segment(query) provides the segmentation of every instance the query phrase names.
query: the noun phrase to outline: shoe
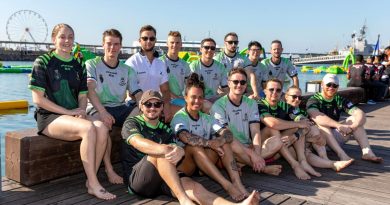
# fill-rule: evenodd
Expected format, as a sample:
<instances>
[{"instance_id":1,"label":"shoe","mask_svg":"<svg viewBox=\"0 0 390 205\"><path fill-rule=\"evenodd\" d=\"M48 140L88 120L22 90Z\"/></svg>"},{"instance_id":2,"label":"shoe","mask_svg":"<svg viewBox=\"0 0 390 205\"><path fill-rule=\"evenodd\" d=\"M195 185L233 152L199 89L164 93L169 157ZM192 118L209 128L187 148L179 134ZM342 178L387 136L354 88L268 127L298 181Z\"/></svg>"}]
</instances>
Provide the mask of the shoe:
<instances>
[{"instance_id":1,"label":"shoe","mask_svg":"<svg viewBox=\"0 0 390 205\"><path fill-rule=\"evenodd\" d=\"M367 104L372 105L378 104L376 102L372 100L368 100L367 103Z\"/></svg>"}]
</instances>

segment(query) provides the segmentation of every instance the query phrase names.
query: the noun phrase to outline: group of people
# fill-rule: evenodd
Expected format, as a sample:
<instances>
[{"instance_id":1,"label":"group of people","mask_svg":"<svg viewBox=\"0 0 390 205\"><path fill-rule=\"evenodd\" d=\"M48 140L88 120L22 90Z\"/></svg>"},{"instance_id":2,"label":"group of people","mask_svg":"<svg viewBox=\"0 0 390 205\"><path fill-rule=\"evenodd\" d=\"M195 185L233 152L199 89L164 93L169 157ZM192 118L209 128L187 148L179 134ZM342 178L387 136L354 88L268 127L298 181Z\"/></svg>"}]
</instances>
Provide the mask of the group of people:
<instances>
[{"instance_id":1,"label":"group of people","mask_svg":"<svg viewBox=\"0 0 390 205\"><path fill-rule=\"evenodd\" d=\"M390 64L388 64L388 60L390 57L390 45L384 49L384 53L382 55L370 56L364 61L364 57L361 55L356 55L356 63L350 66L348 69L347 77L349 81L347 85L349 87L360 87L364 88L367 94L366 98L367 100L367 104L375 104L379 101L382 101L388 96L390 84L389 80L390 72Z\"/></svg>"},{"instance_id":2,"label":"group of people","mask_svg":"<svg viewBox=\"0 0 390 205\"><path fill-rule=\"evenodd\" d=\"M354 161L342 148L342 144L353 136L361 147L363 160L381 163L384 159L375 155L370 146L364 129L365 117L363 112L348 100L337 94L339 83L336 75L327 74L322 81L323 91L310 98L305 109L299 109L302 96L296 69L288 59L281 57L283 50L282 43L278 40L271 42L271 58L260 59L262 47L258 41L251 41L248 46L248 59L237 54L238 38L237 33L228 33L224 39L224 50L216 55L216 41L211 38L203 39L200 47L201 57L189 65L178 57L183 42L178 31L169 32L167 42L168 52L161 56L154 50L157 31L150 25L143 26L139 32L140 51L123 63L118 58L122 45L122 35L117 29L104 30L102 41L104 56L84 61L71 55L74 38L74 30L68 24L59 24L54 27L51 36L55 49L37 58L34 63L29 87L32 91L33 102L38 106L35 115L39 133L53 138L71 141L81 139L80 154L87 178L86 185L89 193L101 199L110 200L117 197L104 189L96 176L102 161L109 181L115 184L125 184L129 192L146 197L153 197L163 194L177 198L181 204L229 204L233 203L209 191L190 177L194 175L206 175L218 182L234 201L244 204L258 204L260 197L259 192L247 190L240 179L246 176L240 172L243 166L250 166L254 172L278 176L283 166L272 163L280 157L285 157L297 178L305 180L322 175L313 167L328 168L339 171L348 166ZM111 163L112 142L109 133L113 126L122 127L121 159L123 168L122 177L115 172ZM282 99L283 81L286 75L291 77L294 85L288 89ZM328 159L326 145L334 150L339 158L338 162ZM340 122L341 111L352 116ZM220 172L226 169L227 178Z\"/></svg>"}]
</instances>

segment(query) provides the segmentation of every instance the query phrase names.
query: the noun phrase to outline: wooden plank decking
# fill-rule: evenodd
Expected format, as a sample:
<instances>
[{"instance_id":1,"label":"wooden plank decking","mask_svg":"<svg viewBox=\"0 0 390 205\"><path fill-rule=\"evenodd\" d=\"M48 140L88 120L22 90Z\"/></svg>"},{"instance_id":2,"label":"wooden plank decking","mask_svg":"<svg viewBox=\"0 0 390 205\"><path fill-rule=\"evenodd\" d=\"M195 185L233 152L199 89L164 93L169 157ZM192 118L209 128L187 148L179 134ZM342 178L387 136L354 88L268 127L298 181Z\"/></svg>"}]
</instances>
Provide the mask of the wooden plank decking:
<instances>
[{"instance_id":1,"label":"wooden plank decking","mask_svg":"<svg viewBox=\"0 0 390 205\"><path fill-rule=\"evenodd\" d=\"M284 161L276 162L284 165L282 174L277 177L268 176L252 173L249 169L245 169L243 180L248 189L256 189L261 190L261 204L281 204L285 205L312 204L390 204L390 138L390 102L384 102L373 106L361 105L367 114L367 122L366 127L372 147L376 154L385 158L385 164L374 164L360 160L360 149L355 141L349 141L345 148L350 155L357 160L352 165L341 172L337 173L329 169L316 169L324 176L306 181L298 180ZM167 204L179 204L176 200L164 196L154 199L144 199L128 195L125 188L121 185L110 185L101 171L99 177L104 187L117 195L117 199L110 201L99 200L86 193L84 174L78 174L30 187L25 187L4 177L2 179L2 192L0 196L0 204L146 204L150 205ZM205 177L195 178L210 190L224 197L229 197L220 186Z\"/></svg>"}]
</instances>

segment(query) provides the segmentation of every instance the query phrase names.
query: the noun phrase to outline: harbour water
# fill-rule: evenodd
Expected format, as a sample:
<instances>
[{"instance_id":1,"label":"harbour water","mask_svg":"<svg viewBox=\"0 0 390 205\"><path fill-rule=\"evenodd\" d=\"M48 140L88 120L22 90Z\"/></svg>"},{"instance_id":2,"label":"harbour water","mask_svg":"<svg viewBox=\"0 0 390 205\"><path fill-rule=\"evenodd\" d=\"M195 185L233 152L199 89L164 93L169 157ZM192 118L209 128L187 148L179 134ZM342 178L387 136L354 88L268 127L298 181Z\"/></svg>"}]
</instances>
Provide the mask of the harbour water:
<instances>
[{"instance_id":1,"label":"harbour water","mask_svg":"<svg viewBox=\"0 0 390 205\"><path fill-rule=\"evenodd\" d=\"M4 137L6 132L16 130L35 127L36 125L33 115L35 109L33 103L32 104L31 91L27 88L29 79L28 74L6 74L2 73L0 76L0 101L16 100L23 99L28 100L29 104L29 108L25 110L15 110L11 112L3 113L5 112L0 112L0 133L1 155L1 173L3 177L5 174L4 170L5 164L4 155L5 157L5 150L4 146L5 144ZM326 74L298 73L299 78L301 90L305 91L306 82L314 80L320 80ZM3 65L31 65L33 62L11 61L3 62ZM345 73L339 75L340 81L340 88L346 87L347 81ZM318 65L312 65L315 66L320 66ZM297 68L300 70L300 67Z\"/></svg>"}]
</instances>

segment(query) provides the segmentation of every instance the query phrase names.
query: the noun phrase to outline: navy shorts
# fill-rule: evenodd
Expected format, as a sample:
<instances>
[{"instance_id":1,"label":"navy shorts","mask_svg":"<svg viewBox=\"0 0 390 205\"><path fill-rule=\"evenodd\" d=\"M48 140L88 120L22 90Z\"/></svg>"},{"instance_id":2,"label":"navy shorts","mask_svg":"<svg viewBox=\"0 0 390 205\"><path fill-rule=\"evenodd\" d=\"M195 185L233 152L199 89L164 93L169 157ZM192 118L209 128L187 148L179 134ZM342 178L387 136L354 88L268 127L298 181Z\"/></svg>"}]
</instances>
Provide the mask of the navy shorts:
<instances>
[{"instance_id":1,"label":"navy shorts","mask_svg":"<svg viewBox=\"0 0 390 205\"><path fill-rule=\"evenodd\" d=\"M133 109L137 107L137 104L134 102L130 101L130 102L119 106L113 107L111 107L105 106L106 111L111 114L114 118L115 119L115 123L114 126L122 127L124 122L129 115L132 111ZM87 111L87 114L92 116L98 113L97 111L93 106L91 109Z\"/></svg>"}]
</instances>

